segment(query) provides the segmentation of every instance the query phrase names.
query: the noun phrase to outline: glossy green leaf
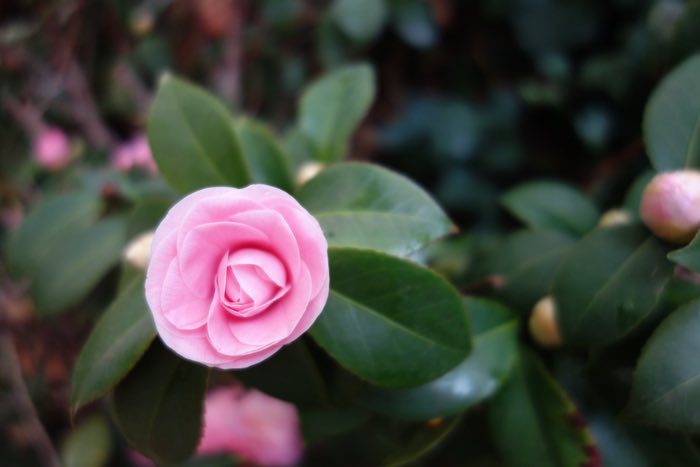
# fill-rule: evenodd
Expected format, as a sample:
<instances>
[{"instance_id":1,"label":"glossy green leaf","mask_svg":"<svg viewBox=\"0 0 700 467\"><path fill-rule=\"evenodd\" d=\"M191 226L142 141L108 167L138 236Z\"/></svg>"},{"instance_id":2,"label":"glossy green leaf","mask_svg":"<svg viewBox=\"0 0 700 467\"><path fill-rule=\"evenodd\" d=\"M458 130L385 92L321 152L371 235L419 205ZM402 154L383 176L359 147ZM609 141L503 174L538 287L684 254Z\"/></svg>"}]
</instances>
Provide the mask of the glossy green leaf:
<instances>
[{"instance_id":1,"label":"glossy green leaf","mask_svg":"<svg viewBox=\"0 0 700 467\"><path fill-rule=\"evenodd\" d=\"M326 401L326 387L321 373L307 345L301 339L285 347L268 359L258 364L246 369L236 371L235 376L248 387L253 387L276 398L291 402L298 406L305 407L323 405Z\"/></svg>"},{"instance_id":2,"label":"glossy green leaf","mask_svg":"<svg viewBox=\"0 0 700 467\"><path fill-rule=\"evenodd\" d=\"M132 446L158 463L167 464L184 460L194 453L200 437L202 420L203 401L207 385L208 368L178 358L156 341L127 376L115 389L113 400L114 416L121 431Z\"/></svg>"},{"instance_id":3,"label":"glossy green leaf","mask_svg":"<svg viewBox=\"0 0 700 467\"><path fill-rule=\"evenodd\" d=\"M495 302L481 299L467 298L465 303L473 328L473 350L465 360L452 370L437 379L419 387L404 389L389 389L373 387L365 387L356 397L359 402L375 411L390 416L410 420L428 420L434 418L457 414L491 396L501 385L509 373L514 361L517 343L518 322L509 310Z\"/></svg>"},{"instance_id":4,"label":"glossy green leaf","mask_svg":"<svg viewBox=\"0 0 700 467\"><path fill-rule=\"evenodd\" d=\"M623 423L614 415L599 411L586 412L585 416L600 452L603 467L696 467L700 465L700 460L690 440L681 435L660 430Z\"/></svg>"},{"instance_id":5,"label":"glossy green leaf","mask_svg":"<svg viewBox=\"0 0 700 467\"><path fill-rule=\"evenodd\" d=\"M655 331L643 349L635 373L631 400L628 412L632 417L670 429L695 433L700 432L700 414L694 409L700 401L700 360L698 356L700 352L700 301L694 301L672 313Z\"/></svg>"},{"instance_id":6,"label":"glossy green leaf","mask_svg":"<svg viewBox=\"0 0 700 467\"><path fill-rule=\"evenodd\" d=\"M623 204L624 209L630 213L633 217L639 218L639 210L643 191L656 173L652 170L648 170L636 178L632 185L628 190L625 196Z\"/></svg>"},{"instance_id":7,"label":"glossy green leaf","mask_svg":"<svg viewBox=\"0 0 700 467\"><path fill-rule=\"evenodd\" d=\"M674 69L655 89L647 103L644 115L643 130L646 147L651 163L658 172L684 168L700 168L700 54L696 54Z\"/></svg>"},{"instance_id":8,"label":"glossy green leaf","mask_svg":"<svg viewBox=\"0 0 700 467\"><path fill-rule=\"evenodd\" d=\"M374 251L332 247L329 251L331 290L326 307L311 329L311 334L318 343L342 365L363 379L381 386L401 387L414 386L433 380L456 366L465 358L471 347L469 325L460 296L446 281L431 271L412 262Z\"/></svg>"},{"instance_id":9,"label":"glossy green leaf","mask_svg":"<svg viewBox=\"0 0 700 467\"><path fill-rule=\"evenodd\" d=\"M143 232L155 229L163 218L169 209L177 200L171 200L152 198L154 199L145 199L136 203L126 217L127 231L128 238L132 239Z\"/></svg>"},{"instance_id":10,"label":"glossy green leaf","mask_svg":"<svg viewBox=\"0 0 700 467\"><path fill-rule=\"evenodd\" d=\"M697 234L689 244L682 248L671 252L668 254L668 258L674 262L696 272L700 272L700 234Z\"/></svg>"},{"instance_id":11,"label":"glossy green leaf","mask_svg":"<svg viewBox=\"0 0 700 467\"><path fill-rule=\"evenodd\" d=\"M552 289L557 305L557 320L565 342L577 346L596 346L608 343L627 334L651 312L672 272L673 266L665 257L667 249L663 243L648 235L638 224L620 227L595 230L574 246L557 272Z\"/></svg>"},{"instance_id":12,"label":"glossy green leaf","mask_svg":"<svg viewBox=\"0 0 700 467\"><path fill-rule=\"evenodd\" d=\"M252 182L250 170L244 159L229 115L225 107L215 98L203 90L166 73L161 80L153 102L147 125L147 132L154 158L161 174L171 186L181 193L186 194L198 189L215 185L222 185L240 187L247 185Z\"/></svg>"},{"instance_id":13,"label":"glossy green leaf","mask_svg":"<svg viewBox=\"0 0 700 467\"><path fill-rule=\"evenodd\" d=\"M505 464L511 467L578 467L588 464L595 450L589 432L580 422L577 410L561 388L551 377L540 361L528 351L523 350L520 355L508 381L490 403L489 414L492 435Z\"/></svg>"},{"instance_id":14,"label":"glossy green leaf","mask_svg":"<svg viewBox=\"0 0 700 467\"><path fill-rule=\"evenodd\" d=\"M384 26L388 15L385 0L335 0L331 7L330 11L333 18L338 27L349 37L359 42L364 42L372 40L380 33Z\"/></svg>"},{"instance_id":15,"label":"glossy green leaf","mask_svg":"<svg viewBox=\"0 0 700 467\"><path fill-rule=\"evenodd\" d=\"M7 257L9 266L15 273L32 277L43 267L47 264L46 259L65 241L77 233L93 224L96 220L102 207L101 201L95 194L84 192L73 192L48 198L32 209L17 231L10 238L7 245Z\"/></svg>"},{"instance_id":16,"label":"glossy green leaf","mask_svg":"<svg viewBox=\"0 0 700 467\"><path fill-rule=\"evenodd\" d=\"M523 184L505 193L501 200L503 204L513 215L532 228L551 229L577 236L582 235L594 228L599 218L599 211L592 202L576 190L566 185L557 182L537 181Z\"/></svg>"},{"instance_id":17,"label":"glossy green leaf","mask_svg":"<svg viewBox=\"0 0 700 467\"><path fill-rule=\"evenodd\" d=\"M427 193L407 178L385 169L373 165L358 163L341 163L321 172L302 187L297 194L298 200L319 220L330 246L352 246L375 249L399 255L405 255L418 249L431 240L449 233L454 227L443 211Z\"/></svg>"},{"instance_id":18,"label":"glossy green leaf","mask_svg":"<svg viewBox=\"0 0 700 467\"><path fill-rule=\"evenodd\" d=\"M376 93L374 72L369 65L362 64L342 67L324 76L310 85L303 94L299 104L298 125L301 132L307 139L314 155L320 162L333 162L341 159L346 155L350 137L368 111Z\"/></svg>"},{"instance_id":19,"label":"glossy green leaf","mask_svg":"<svg viewBox=\"0 0 700 467\"><path fill-rule=\"evenodd\" d=\"M513 307L521 313L529 313L536 302L544 296L548 294L558 268L575 242L569 235L552 230L521 230L510 235L497 245L486 260L486 269L488 274L500 277L502 283L494 292L495 296Z\"/></svg>"},{"instance_id":20,"label":"glossy green leaf","mask_svg":"<svg viewBox=\"0 0 700 467\"><path fill-rule=\"evenodd\" d=\"M31 292L38 310L45 315L59 312L80 302L113 266L118 263L125 240L126 227L121 219L105 219L91 227L82 230L64 241L46 256L44 265L33 278Z\"/></svg>"},{"instance_id":21,"label":"glossy green leaf","mask_svg":"<svg viewBox=\"0 0 700 467\"><path fill-rule=\"evenodd\" d=\"M80 407L104 395L130 371L149 346L156 334L151 315L145 300L143 274L139 274L109 307L93 329L76 361L71 384L71 410L74 414Z\"/></svg>"},{"instance_id":22,"label":"glossy green leaf","mask_svg":"<svg viewBox=\"0 0 700 467\"><path fill-rule=\"evenodd\" d=\"M112 438L109 425L100 415L94 415L80 423L67 437L62 444L61 455L61 465L64 467L103 467L108 465L112 449Z\"/></svg>"},{"instance_id":23,"label":"glossy green leaf","mask_svg":"<svg viewBox=\"0 0 700 467\"><path fill-rule=\"evenodd\" d=\"M289 162L272 132L264 124L248 119L240 119L236 124L236 131L243 151L243 155L251 172L252 182L261 183L274 186L289 192L293 189L293 183Z\"/></svg>"}]
</instances>

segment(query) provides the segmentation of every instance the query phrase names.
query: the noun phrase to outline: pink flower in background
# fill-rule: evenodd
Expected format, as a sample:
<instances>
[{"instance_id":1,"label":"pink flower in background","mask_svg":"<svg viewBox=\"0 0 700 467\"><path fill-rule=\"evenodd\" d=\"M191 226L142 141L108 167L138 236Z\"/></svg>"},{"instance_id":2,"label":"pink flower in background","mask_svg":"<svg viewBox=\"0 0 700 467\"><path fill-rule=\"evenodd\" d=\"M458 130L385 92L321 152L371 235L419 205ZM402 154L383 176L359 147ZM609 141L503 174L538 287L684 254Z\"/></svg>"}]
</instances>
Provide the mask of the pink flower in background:
<instances>
[{"instance_id":1,"label":"pink flower in background","mask_svg":"<svg viewBox=\"0 0 700 467\"><path fill-rule=\"evenodd\" d=\"M219 187L202 189L185 197L170 210L158 227L153 238L145 286L146 298L160 337L165 344L185 358L211 366L227 369L248 367L267 358L308 330L324 307L329 293L329 278L327 243L317 220L287 193L267 185L252 185L242 189Z\"/></svg>"},{"instance_id":2,"label":"pink flower in background","mask_svg":"<svg viewBox=\"0 0 700 467\"><path fill-rule=\"evenodd\" d=\"M154 175L158 172L157 167L153 159L149 144L145 135L140 135L120 145L114 150L112 158L114 166L119 170L126 172L136 168L140 168L148 171Z\"/></svg>"},{"instance_id":3,"label":"pink flower in background","mask_svg":"<svg viewBox=\"0 0 700 467\"><path fill-rule=\"evenodd\" d=\"M683 244L689 242L700 228L700 172L693 170L678 171L662 173L655 176L646 187L643 193L640 206L640 216L649 229L656 235L671 242Z\"/></svg>"},{"instance_id":4,"label":"pink flower in background","mask_svg":"<svg viewBox=\"0 0 700 467\"><path fill-rule=\"evenodd\" d=\"M256 390L246 390L241 386L230 388L223 388L212 391L207 397L205 403L203 432L198 449L198 454L203 455L231 453L256 464L268 466L284 466L293 465L299 461L302 453L302 440L300 432L300 424L296 409L293 405L266 395Z\"/></svg>"},{"instance_id":5,"label":"pink flower in background","mask_svg":"<svg viewBox=\"0 0 700 467\"><path fill-rule=\"evenodd\" d=\"M71 159L71 148L69 140L65 133L61 129L54 127L48 127L41 130L35 137L33 143L33 156L37 163L43 168L49 170L59 170L68 165Z\"/></svg>"}]
</instances>

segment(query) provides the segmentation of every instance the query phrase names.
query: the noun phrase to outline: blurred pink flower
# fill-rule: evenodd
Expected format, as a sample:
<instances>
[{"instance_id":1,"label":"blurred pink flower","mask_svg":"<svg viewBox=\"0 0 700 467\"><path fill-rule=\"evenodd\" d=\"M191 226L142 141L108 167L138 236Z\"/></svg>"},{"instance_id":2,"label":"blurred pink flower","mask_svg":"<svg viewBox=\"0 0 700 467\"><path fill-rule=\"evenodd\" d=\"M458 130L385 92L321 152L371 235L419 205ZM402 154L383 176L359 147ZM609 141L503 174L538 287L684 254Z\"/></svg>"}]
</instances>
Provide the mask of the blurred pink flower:
<instances>
[{"instance_id":1,"label":"blurred pink flower","mask_svg":"<svg viewBox=\"0 0 700 467\"><path fill-rule=\"evenodd\" d=\"M66 166L71 160L71 149L69 140L65 133L60 129L56 127L46 127L40 131L35 137L33 143L33 153L35 161L43 168L49 170L59 170Z\"/></svg>"},{"instance_id":2,"label":"blurred pink flower","mask_svg":"<svg viewBox=\"0 0 700 467\"><path fill-rule=\"evenodd\" d=\"M134 168L139 168L144 169L155 175L158 171L149 146L148 141L145 135L141 134L128 141L121 144L115 149L112 156L114 165L118 170L126 172Z\"/></svg>"},{"instance_id":3,"label":"blurred pink flower","mask_svg":"<svg viewBox=\"0 0 700 467\"><path fill-rule=\"evenodd\" d=\"M215 389L207 397L205 402L204 425L202 437L198 449L198 454L214 454L231 453L256 464L267 466L289 466L298 462L302 453L302 442L298 415L293 405L266 395L254 389L247 390L240 386Z\"/></svg>"}]
</instances>

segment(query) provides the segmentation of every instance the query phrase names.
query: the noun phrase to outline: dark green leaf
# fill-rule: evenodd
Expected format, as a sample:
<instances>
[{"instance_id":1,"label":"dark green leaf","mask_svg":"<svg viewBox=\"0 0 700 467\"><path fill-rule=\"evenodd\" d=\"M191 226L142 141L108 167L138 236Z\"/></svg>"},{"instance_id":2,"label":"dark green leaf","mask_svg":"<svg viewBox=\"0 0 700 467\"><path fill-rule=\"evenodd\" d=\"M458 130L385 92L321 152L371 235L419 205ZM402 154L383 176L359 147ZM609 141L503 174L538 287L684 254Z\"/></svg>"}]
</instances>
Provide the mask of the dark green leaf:
<instances>
[{"instance_id":1,"label":"dark green leaf","mask_svg":"<svg viewBox=\"0 0 700 467\"><path fill-rule=\"evenodd\" d=\"M250 169L253 182L271 185L290 192L294 186L291 174L289 161L279 145L273 133L264 125L250 119L240 119L236 125L236 130L243 151L243 155Z\"/></svg>"},{"instance_id":2,"label":"dark green leaf","mask_svg":"<svg viewBox=\"0 0 700 467\"><path fill-rule=\"evenodd\" d=\"M126 227L121 219L107 219L99 222L93 226L76 233L64 241L46 256L43 268L34 275L31 291L38 310L45 314L57 313L80 302L100 280L119 260L125 240Z\"/></svg>"},{"instance_id":3,"label":"dark green leaf","mask_svg":"<svg viewBox=\"0 0 700 467\"><path fill-rule=\"evenodd\" d=\"M540 181L523 184L507 192L502 198L503 205L516 217L532 228L551 229L577 236L582 235L594 228L599 218L599 212L592 202L575 189L561 183Z\"/></svg>"},{"instance_id":4,"label":"dark green leaf","mask_svg":"<svg viewBox=\"0 0 700 467\"><path fill-rule=\"evenodd\" d=\"M517 322L511 312L499 304L487 300L467 298L465 304L470 316L474 334L472 338L474 349L466 359L455 368L437 379L423 386L406 389L387 389L367 386L357 397L358 401L375 411L398 418L412 420L424 420L456 414L484 400L498 390L510 371L515 355L517 343Z\"/></svg>"},{"instance_id":5,"label":"dark green leaf","mask_svg":"<svg viewBox=\"0 0 700 467\"><path fill-rule=\"evenodd\" d=\"M656 239L650 236L638 225L625 226L595 230L574 246L557 273L552 290L557 306L557 320L565 342L577 346L596 346L608 343L627 334L651 312L672 272L672 264L665 259L666 247Z\"/></svg>"},{"instance_id":6,"label":"dark green leaf","mask_svg":"<svg viewBox=\"0 0 700 467\"><path fill-rule=\"evenodd\" d=\"M112 439L110 429L108 423L101 417L96 415L81 422L68 436L63 442L61 452L61 465L64 467L103 467L108 465L112 448Z\"/></svg>"},{"instance_id":7,"label":"dark green leaf","mask_svg":"<svg viewBox=\"0 0 700 467\"><path fill-rule=\"evenodd\" d=\"M369 382L382 386L401 387L413 386L428 382L452 369L465 358L471 347L468 321L459 295L447 282L431 271L414 263L378 252L345 248L330 248L329 253L331 291L326 307L311 329L313 338L342 365Z\"/></svg>"},{"instance_id":8,"label":"dark green leaf","mask_svg":"<svg viewBox=\"0 0 700 467\"><path fill-rule=\"evenodd\" d=\"M642 194L647 185L655 175L654 171L649 170L645 172L636 179L625 195L625 198L623 203L624 209L628 211L633 216L637 218L639 217L639 211Z\"/></svg>"},{"instance_id":9,"label":"dark green leaf","mask_svg":"<svg viewBox=\"0 0 700 467\"><path fill-rule=\"evenodd\" d=\"M486 260L486 269L488 274L499 276L502 280L502 285L495 290L495 295L521 313L529 313L536 302L548 293L557 270L571 247L575 242L570 236L553 230L522 230L508 236L494 248L493 252Z\"/></svg>"},{"instance_id":10,"label":"dark green leaf","mask_svg":"<svg viewBox=\"0 0 700 467\"><path fill-rule=\"evenodd\" d=\"M700 301L694 301L672 313L655 331L643 349L635 374L631 400L628 412L631 416L666 428L696 433L700 431L700 414L694 409L700 401L700 338Z\"/></svg>"},{"instance_id":11,"label":"dark green leaf","mask_svg":"<svg viewBox=\"0 0 700 467\"><path fill-rule=\"evenodd\" d=\"M203 401L207 385L208 369L181 359L172 354L158 342L153 344L136 366L115 389L113 401L115 418L123 434L132 446L158 463L168 464L184 460L195 452L201 432Z\"/></svg>"},{"instance_id":12,"label":"dark green leaf","mask_svg":"<svg viewBox=\"0 0 700 467\"><path fill-rule=\"evenodd\" d=\"M429 5L421 0L391 0L391 5L393 20L393 25L399 35L405 41L415 47L420 48L428 48L435 44L437 37L437 32L435 23Z\"/></svg>"},{"instance_id":13,"label":"dark green leaf","mask_svg":"<svg viewBox=\"0 0 700 467\"><path fill-rule=\"evenodd\" d=\"M7 245L8 264L15 273L33 277L42 268L48 264L46 260L61 244L74 235L94 223L102 207L101 200L93 194L84 192L75 192L48 198L40 203L30 212L17 231L11 236Z\"/></svg>"},{"instance_id":14,"label":"dark green leaf","mask_svg":"<svg viewBox=\"0 0 700 467\"><path fill-rule=\"evenodd\" d=\"M506 465L510 467L579 467L588 464L595 450L588 430L582 425L580 416L572 403L538 360L530 352L523 350L513 370L509 380L492 400L489 409L489 416L493 437Z\"/></svg>"},{"instance_id":15,"label":"dark green leaf","mask_svg":"<svg viewBox=\"0 0 700 467\"><path fill-rule=\"evenodd\" d=\"M387 18L387 9L385 4L385 0L335 0L331 8L331 14L335 22L344 33L351 38L359 42L364 42L372 40L380 33L383 28Z\"/></svg>"},{"instance_id":16,"label":"dark green leaf","mask_svg":"<svg viewBox=\"0 0 700 467\"><path fill-rule=\"evenodd\" d=\"M81 406L104 395L127 374L146 350L156 334L152 319L144 296L143 274L139 274L110 306L96 325L86 342L76 362L71 384L71 410L74 414Z\"/></svg>"},{"instance_id":17,"label":"dark green leaf","mask_svg":"<svg viewBox=\"0 0 700 467\"><path fill-rule=\"evenodd\" d=\"M373 165L357 163L341 163L321 172L300 189L297 198L319 220L330 246L353 246L376 249L399 255L405 255L416 250L429 241L446 234L454 228L444 212L427 193L408 179L391 171Z\"/></svg>"},{"instance_id":18,"label":"dark green leaf","mask_svg":"<svg viewBox=\"0 0 700 467\"><path fill-rule=\"evenodd\" d=\"M135 204L133 208L126 217L127 229L127 235L130 239L146 231L153 230L156 228L167 212L169 208L173 205L175 200L171 200L152 198L154 199L145 199Z\"/></svg>"},{"instance_id":19,"label":"dark green leaf","mask_svg":"<svg viewBox=\"0 0 700 467\"><path fill-rule=\"evenodd\" d=\"M651 163L658 172L684 168L700 168L700 87L698 79L700 75L700 53L688 59L672 71L656 88L647 103L644 115L643 131L647 150Z\"/></svg>"},{"instance_id":20,"label":"dark green leaf","mask_svg":"<svg viewBox=\"0 0 700 467\"><path fill-rule=\"evenodd\" d=\"M268 359L252 367L236 371L235 376L247 386L256 388L274 397L293 403L298 406L316 406L324 404L326 397L326 390L324 381L317 365L307 346L301 339L283 348Z\"/></svg>"},{"instance_id":21,"label":"dark green leaf","mask_svg":"<svg viewBox=\"0 0 700 467\"><path fill-rule=\"evenodd\" d=\"M368 412L355 408L331 408L329 409L303 409L299 412L303 437L307 444L313 444L325 438L341 435L359 427L367 421L369 416Z\"/></svg>"},{"instance_id":22,"label":"dark green leaf","mask_svg":"<svg viewBox=\"0 0 700 467\"><path fill-rule=\"evenodd\" d=\"M365 64L342 67L314 82L307 88L301 98L299 105L298 126L309 142L314 155L320 162L333 162L341 159L346 155L350 137L369 109L375 95L375 78L372 68Z\"/></svg>"},{"instance_id":23,"label":"dark green leaf","mask_svg":"<svg viewBox=\"0 0 700 467\"><path fill-rule=\"evenodd\" d=\"M252 182L250 170L244 159L230 118L225 107L215 98L201 89L166 73L161 80L150 113L147 126L149 141L160 172L165 179L180 193L186 194L198 189L214 185L223 185L241 187Z\"/></svg>"},{"instance_id":24,"label":"dark green leaf","mask_svg":"<svg viewBox=\"0 0 700 467\"><path fill-rule=\"evenodd\" d=\"M688 245L683 248L673 251L668 254L668 258L674 262L696 272L700 272L700 234L699 232Z\"/></svg>"}]
</instances>

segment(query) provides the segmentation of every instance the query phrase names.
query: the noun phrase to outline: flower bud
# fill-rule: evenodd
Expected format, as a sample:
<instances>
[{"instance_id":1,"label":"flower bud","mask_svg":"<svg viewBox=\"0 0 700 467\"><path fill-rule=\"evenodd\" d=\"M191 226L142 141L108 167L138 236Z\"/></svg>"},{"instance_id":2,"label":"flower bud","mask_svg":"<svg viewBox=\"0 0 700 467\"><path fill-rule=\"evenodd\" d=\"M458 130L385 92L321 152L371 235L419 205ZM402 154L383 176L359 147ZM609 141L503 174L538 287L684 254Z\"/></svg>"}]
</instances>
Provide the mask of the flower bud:
<instances>
[{"instance_id":1,"label":"flower bud","mask_svg":"<svg viewBox=\"0 0 700 467\"><path fill-rule=\"evenodd\" d=\"M534 339L540 346L548 348L559 347L563 343L556 322L556 305L551 295L547 295L536 303L531 314L529 322L529 329L531 334Z\"/></svg>"},{"instance_id":2,"label":"flower bud","mask_svg":"<svg viewBox=\"0 0 700 467\"><path fill-rule=\"evenodd\" d=\"M685 244L691 240L700 227L700 172L692 170L685 170L672 172L662 173L654 177L643 191L640 207L640 216L648 228L657 236L674 243Z\"/></svg>"},{"instance_id":3,"label":"flower bud","mask_svg":"<svg viewBox=\"0 0 700 467\"><path fill-rule=\"evenodd\" d=\"M602 228L613 227L617 226L626 225L632 222L632 218L631 214L627 211L623 209L610 209L603 214L599 219L598 226Z\"/></svg>"},{"instance_id":4,"label":"flower bud","mask_svg":"<svg viewBox=\"0 0 700 467\"><path fill-rule=\"evenodd\" d=\"M139 235L130 242L127 245L124 249L123 256L126 262L141 270L145 270L148 264L151 254L151 245L154 233L152 230Z\"/></svg>"},{"instance_id":5,"label":"flower bud","mask_svg":"<svg viewBox=\"0 0 700 467\"><path fill-rule=\"evenodd\" d=\"M296 177L296 182L299 187L317 175L321 171L324 169L325 165L321 163L317 162L306 162L301 166L297 172Z\"/></svg>"},{"instance_id":6,"label":"flower bud","mask_svg":"<svg viewBox=\"0 0 700 467\"><path fill-rule=\"evenodd\" d=\"M69 140L65 133L61 129L54 127L49 127L41 130L35 138L33 144L33 156L37 163L43 168L47 170L59 170L66 166L70 162L71 156L71 148Z\"/></svg>"}]
</instances>

